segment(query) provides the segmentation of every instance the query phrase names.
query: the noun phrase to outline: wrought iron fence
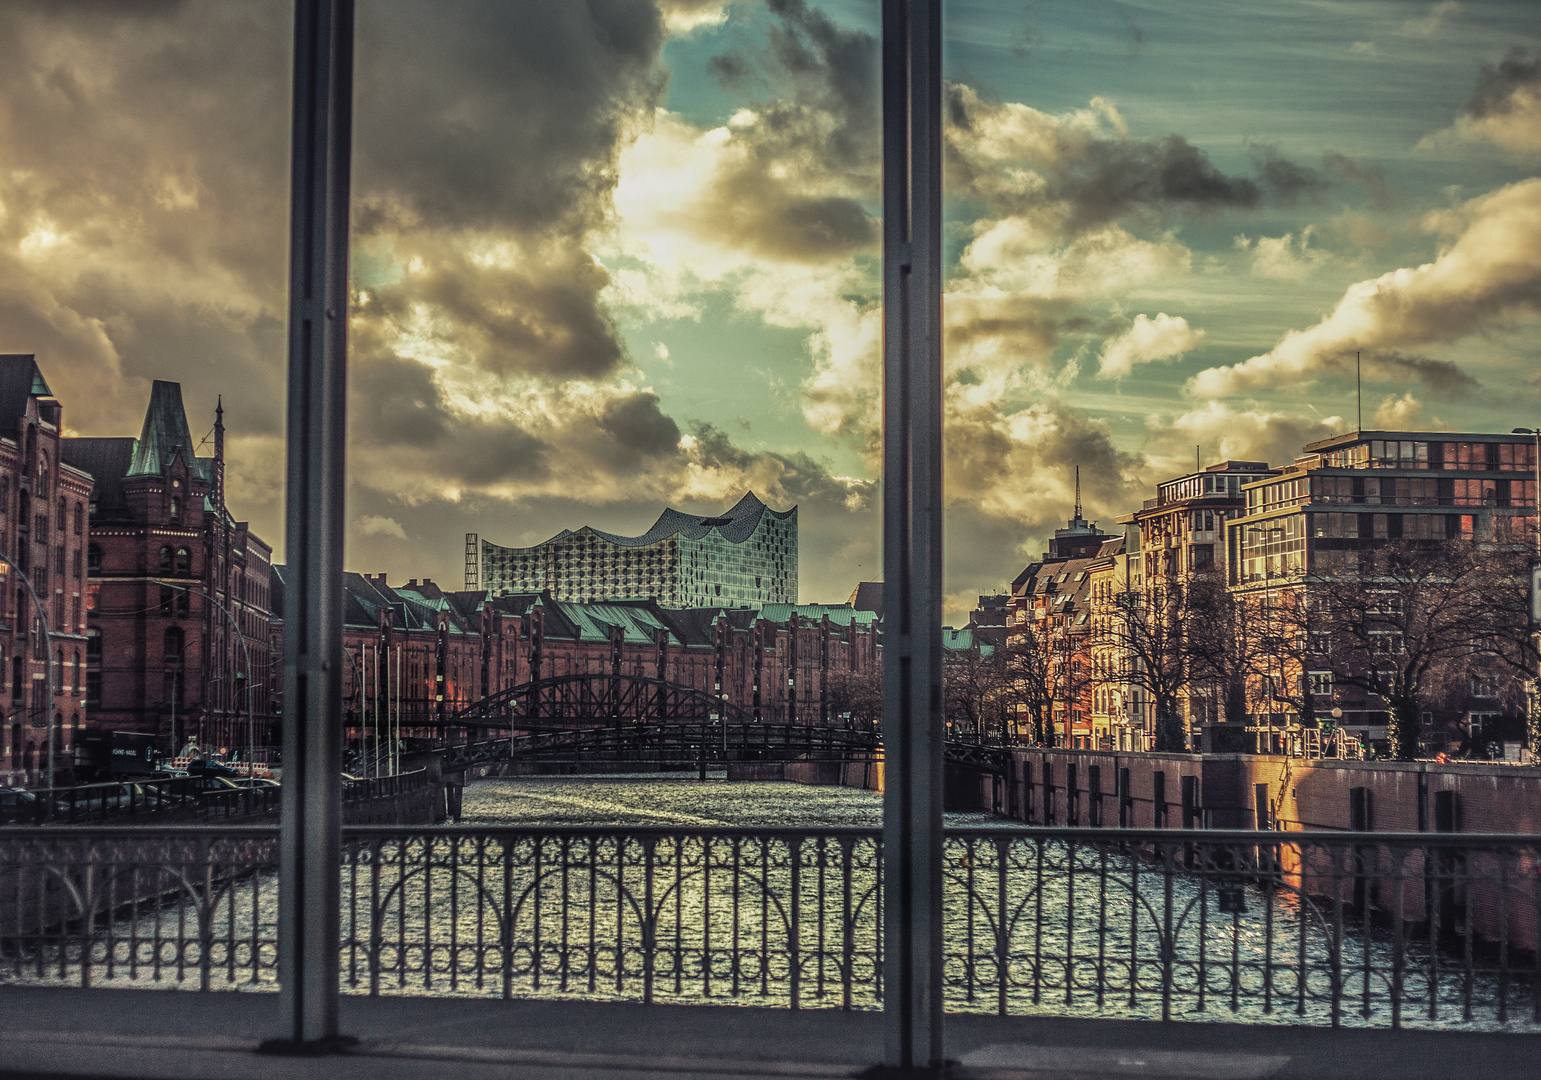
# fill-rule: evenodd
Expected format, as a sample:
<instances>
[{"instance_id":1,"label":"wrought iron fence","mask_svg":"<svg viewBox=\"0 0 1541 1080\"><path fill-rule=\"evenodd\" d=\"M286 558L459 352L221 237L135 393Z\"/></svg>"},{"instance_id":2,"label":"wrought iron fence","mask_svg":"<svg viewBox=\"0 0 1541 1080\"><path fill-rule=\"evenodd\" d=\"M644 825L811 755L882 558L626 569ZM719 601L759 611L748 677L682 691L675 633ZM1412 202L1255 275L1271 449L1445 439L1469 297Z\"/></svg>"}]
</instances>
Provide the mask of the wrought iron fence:
<instances>
[{"instance_id":1,"label":"wrought iron fence","mask_svg":"<svg viewBox=\"0 0 1541 1080\"><path fill-rule=\"evenodd\" d=\"M1541 837L1026 828L1014 825L949 831L946 841L946 984L951 1010L1341 1024L1475 1027L1541 1024ZM352 827L344 831L340 976L347 992L572 997L866 1008L882 1004L881 833L869 829L451 828ZM0 836L0 980L272 988L276 958L276 829L207 827L6 829Z\"/></svg>"}]
</instances>

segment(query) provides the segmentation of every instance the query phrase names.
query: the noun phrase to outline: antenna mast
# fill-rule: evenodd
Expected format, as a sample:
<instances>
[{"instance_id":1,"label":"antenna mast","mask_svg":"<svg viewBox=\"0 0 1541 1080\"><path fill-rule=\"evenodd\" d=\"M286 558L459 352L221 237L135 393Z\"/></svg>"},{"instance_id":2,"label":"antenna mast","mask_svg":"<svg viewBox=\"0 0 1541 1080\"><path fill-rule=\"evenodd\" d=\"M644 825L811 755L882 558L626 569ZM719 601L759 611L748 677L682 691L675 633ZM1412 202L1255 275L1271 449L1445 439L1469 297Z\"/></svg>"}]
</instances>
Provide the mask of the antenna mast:
<instances>
[{"instance_id":1,"label":"antenna mast","mask_svg":"<svg viewBox=\"0 0 1541 1080\"><path fill-rule=\"evenodd\" d=\"M1356 350L1356 385L1357 407L1357 430L1362 432L1362 383L1360 361L1360 351Z\"/></svg>"},{"instance_id":2,"label":"antenna mast","mask_svg":"<svg viewBox=\"0 0 1541 1080\"><path fill-rule=\"evenodd\" d=\"M1075 465L1075 496L1074 517L1076 521L1080 521L1082 517L1082 509L1081 488L1079 472L1079 465Z\"/></svg>"}]
</instances>

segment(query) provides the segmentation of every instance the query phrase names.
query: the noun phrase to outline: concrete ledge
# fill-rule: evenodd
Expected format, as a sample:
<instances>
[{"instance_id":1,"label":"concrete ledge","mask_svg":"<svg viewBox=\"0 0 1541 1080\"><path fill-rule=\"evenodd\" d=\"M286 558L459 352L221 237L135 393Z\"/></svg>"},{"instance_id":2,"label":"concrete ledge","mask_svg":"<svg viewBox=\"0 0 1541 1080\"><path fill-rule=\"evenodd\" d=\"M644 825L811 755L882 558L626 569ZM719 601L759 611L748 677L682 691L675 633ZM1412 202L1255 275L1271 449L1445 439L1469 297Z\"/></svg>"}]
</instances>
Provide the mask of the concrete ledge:
<instances>
[{"instance_id":1,"label":"concrete ledge","mask_svg":"<svg viewBox=\"0 0 1541 1080\"><path fill-rule=\"evenodd\" d=\"M345 996L341 1003L342 1030L362 1040L350 1053L317 1059L259 1056L253 1050L262 1039L282 1033L276 993L208 993L136 990L81 990L0 986L0 1072L7 1076L165 1077L169 1080L263 1077L326 1080L389 1080L421 1076L606 1078L673 1076L710 1077L853 1076L882 1056L882 1015L875 1012L771 1009L740 1005L696 1006L567 1001ZM1202 1022L1114 1021L1089 1017L952 1015L947 1020L949 1054L961 1063L954 1076L979 1080L1043 1080L1052 1077L1190 1077L1196 1080L1468 1080L1471 1075L1526 1076L1541 1058L1541 1034L1363 1030Z\"/></svg>"}]
</instances>

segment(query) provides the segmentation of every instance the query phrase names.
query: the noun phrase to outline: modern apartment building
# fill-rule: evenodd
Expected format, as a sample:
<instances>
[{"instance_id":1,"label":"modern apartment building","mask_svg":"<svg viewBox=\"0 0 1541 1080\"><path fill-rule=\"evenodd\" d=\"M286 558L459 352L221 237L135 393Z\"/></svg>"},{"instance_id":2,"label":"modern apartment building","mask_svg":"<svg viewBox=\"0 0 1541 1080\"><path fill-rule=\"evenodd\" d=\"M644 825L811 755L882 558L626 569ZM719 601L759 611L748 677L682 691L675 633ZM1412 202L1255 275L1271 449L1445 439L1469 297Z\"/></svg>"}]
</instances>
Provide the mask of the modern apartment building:
<instances>
[{"instance_id":1,"label":"modern apartment building","mask_svg":"<svg viewBox=\"0 0 1541 1080\"><path fill-rule=\"evenodd\" d=\"M1390 540L1439 541L1458 539L1497 543L1525 542L1536 510L1536 464L1532 437L1510 434L1361 431L1305 445L1305 454L1273 476L1245 485L1245 513L1228 525L1229 585L1244 590L1267 588L1274 579L1303 574L1329 575L1357 552Z\"/></svg>"},{"instance_id":2,"label":"modern apartment building","mask_svg":"<svg viewBox=\"0 0 1541 1080\"><path fill-rule=\"evenodd\" d=\"M669 607L725 606L732 607L798 603L798 554L797 507L784 511L771 510L751 492L720 516L697 516L666 509L648 531L638 536L622 536L587 527L563 532L540 544L524 548L503 547L484 540L479 543L479 586L494 596L546 592L554 598L582 603L618 599L651 598Z\"/></svg>"},{"instance_id":3,"label":"modern apartment building","mask_svg":"<svg viewBox=\"0 0 1541 1080\"><path fill-rule=\"evenodd\" d=\"M1533 544L1537 498L1535 445L1531 436L1512 434L1359 431L1308 444L1303 455L1274 475L1244 485L1245 510L1227 525L1228 583L1234 592L1257 605L1263 618L1287 590L1307 589L1353 567L1359 553L1397 540L1431 546L1457 541L1502 544ZM1364 693L1335 693L1330 671L1287 671L1282 658L1277 679L1288 688L1311 694L1314 711L1320 716L1337 707L1343 729L1374 744L1388 737L1386 704ZM1257 725L1280 730L1290 722L1284 696L1271 695L1273 703L1254 719Z\"/></svg>"}]
</instances>

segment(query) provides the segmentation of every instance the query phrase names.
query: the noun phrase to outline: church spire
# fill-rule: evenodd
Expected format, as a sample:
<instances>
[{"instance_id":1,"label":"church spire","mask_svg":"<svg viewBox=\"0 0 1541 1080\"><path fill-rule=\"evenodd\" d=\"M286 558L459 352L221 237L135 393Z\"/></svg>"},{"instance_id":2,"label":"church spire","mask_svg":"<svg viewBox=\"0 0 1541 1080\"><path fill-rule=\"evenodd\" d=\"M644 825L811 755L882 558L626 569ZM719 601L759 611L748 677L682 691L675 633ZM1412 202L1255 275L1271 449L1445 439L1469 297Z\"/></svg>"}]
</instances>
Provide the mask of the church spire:
<instances>
[{"instance_id":1,"label":"church spire","mask_svg":"<svg viewBox=\"0 0 1541 1080\"><path fill-rule=\"evenodd\" d=\"M216 420L214 427L214 461L212 471L212 502L217 510L224 510L224 433L222 395L217 397Z\"/></svg>"}]
</instances>

